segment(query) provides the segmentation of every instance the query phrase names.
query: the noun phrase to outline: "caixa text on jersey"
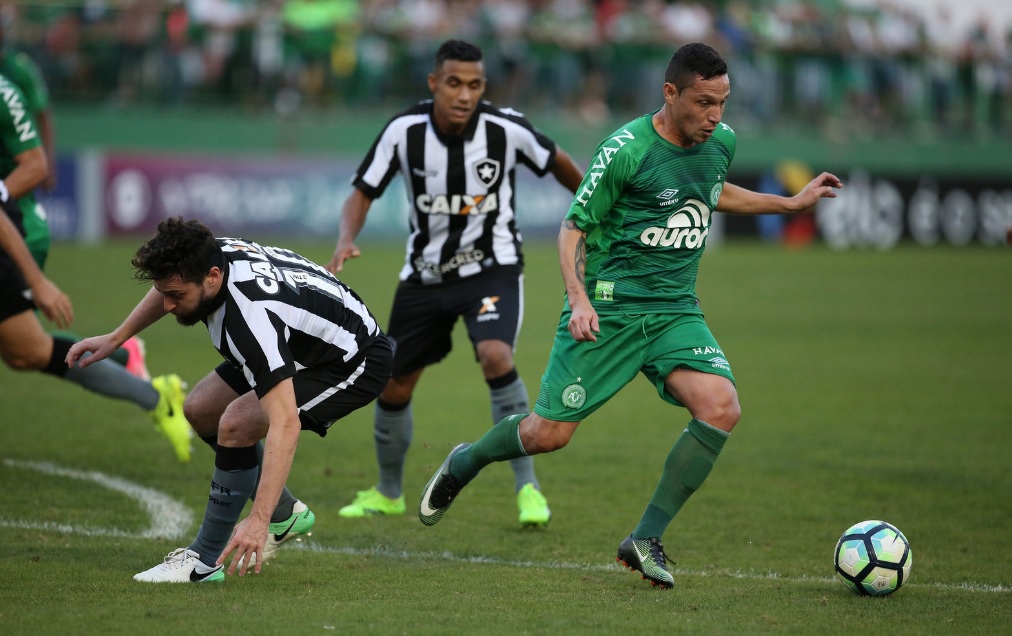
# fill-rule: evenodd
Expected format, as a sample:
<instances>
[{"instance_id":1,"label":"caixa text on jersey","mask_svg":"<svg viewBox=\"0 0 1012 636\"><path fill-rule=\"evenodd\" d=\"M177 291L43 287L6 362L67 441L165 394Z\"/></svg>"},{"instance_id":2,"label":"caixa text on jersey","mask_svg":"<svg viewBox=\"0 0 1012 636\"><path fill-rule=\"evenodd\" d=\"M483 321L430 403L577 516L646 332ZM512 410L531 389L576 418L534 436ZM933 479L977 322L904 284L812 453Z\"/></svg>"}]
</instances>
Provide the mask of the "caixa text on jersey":
<instances>
[{"instance_id":1,"label":"caixa text on jersey","mask_svg":"<svg viewBox=\"0 0 1012 636\"><path fill-rule=\"evenodd\" d=\"M495 192L484 195L443 195L419 194L415 199L415 204L418 211L430 214L453 215L464 215L477 214L486 215L498 211L498 198Z\"/></svg>"}]
</instances>

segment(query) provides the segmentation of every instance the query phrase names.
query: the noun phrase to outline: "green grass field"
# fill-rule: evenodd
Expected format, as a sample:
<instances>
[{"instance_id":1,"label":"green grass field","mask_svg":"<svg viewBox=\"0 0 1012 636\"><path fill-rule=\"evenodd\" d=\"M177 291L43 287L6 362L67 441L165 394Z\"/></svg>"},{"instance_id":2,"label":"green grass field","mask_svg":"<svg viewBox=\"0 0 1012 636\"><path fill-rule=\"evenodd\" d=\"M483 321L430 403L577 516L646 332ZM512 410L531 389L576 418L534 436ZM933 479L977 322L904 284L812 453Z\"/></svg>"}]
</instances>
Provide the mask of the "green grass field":
<instances>
[{"instance_id":1,"label":"green grass field","mask_svg":"<svg viewBox=\"0 0 1012 636\"><path fill-rule=\"evenodd\" d=\"M144 413L38 374L0 374L0 634L327 633L673 633L702 634L795 633L1006 634L1012 617L1012 426L1012 250L903 248L888 252L789 251L748 243L730 243L704 257L698 290L712 329L732 362L744 414L709 480L671 525L664 539L676 577L676 589L662 593L614 563L615 547L633 529L655 485L663 458L688 419L686 412L663 405L644 380L635 382L582 426L568 449L537 459L539 475L555 516L547 531L519 530L508 465L494 465L466 489L439 526L424 528L412 512L423 484L455 443L474 440L490 424L487 391L461 330L450 358L424 374L415 402L416 431L406 468L407 516L348 522L336 510L375 480L371 406L336 424L326 439L304 434L289 485L317 513L316 533L301 546L286 548L262 573L214 586L145 586L130 577L191 540L203 510L213 456L200 444L190 465L179 465ZM75 301L77 333L88 335L113 329L143 293L129 269L133 241L96 248L56 245L48 271ZM835 579L831 560L838 535L856 521L878 518L896 524L911 541L914 559L911 581L892 597L855 598ZM544 367L561 303L561 284L552 244L529 246L526 319L516 361L533 397ZM184 330L169 319L145 333L152 373L178 372L192 385L219 362L202 326ZM363 257L350 263L344 276L385 323L402 247L365 245ZM182 505L182 515L150 514L138 501L142 487ZM280 242L321 262L329 259L330 243Z\"/></svg>"}]
</instances>

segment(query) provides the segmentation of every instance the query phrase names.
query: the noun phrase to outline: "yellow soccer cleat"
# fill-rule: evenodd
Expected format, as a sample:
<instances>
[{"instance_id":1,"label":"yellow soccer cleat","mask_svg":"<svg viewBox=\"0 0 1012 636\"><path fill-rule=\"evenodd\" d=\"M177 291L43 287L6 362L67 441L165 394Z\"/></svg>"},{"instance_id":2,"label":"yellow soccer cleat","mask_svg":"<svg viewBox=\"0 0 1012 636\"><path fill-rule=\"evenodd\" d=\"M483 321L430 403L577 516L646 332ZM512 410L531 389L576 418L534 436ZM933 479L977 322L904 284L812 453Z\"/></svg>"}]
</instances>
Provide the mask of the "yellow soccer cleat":
<instances>
[{"instance_id":1,"label":"yellow soccer cleat","mask_svg":"<svg viewBox=\"0 0 1012 636\"><path fill-rule=\"evenodd\" d=\"M338 513L342 518L360 518L381 515L401 515L405 513L406 507L403 495L395 499L388 498L380 492L375 486L367 490L358 491L355 500L351 503L341 508Z\"/></svg>"},{"instance_id":2,"label":"yellow soccer cleat","mask_svg":"<svg viewBox=\"0 0 1012 636\"><path fill-rule=\"evenodd\" d=\"M178 375L171 374L156 377L150 382L160 395L159 403L149 414L154 422L157 430L168 438L174 449L179 462L188 462L191 456L192 448L191 444L192 430L183 413L183 405L185 398L185 385Z\"/></svg>"},{"instance_id":3,"label":"yellow soccer cleat","mask_svg":"<svg viewBox=\"0 0 1012 636\"><path fill-rule=\"evenodd\" d=\"M547 526L551 518L551 512L546 499L543 495L531 482L523 486L517 495L517 502L519 513L519 521L522 527L528 527L543 528Z\"/></svg>"}]
</instances>

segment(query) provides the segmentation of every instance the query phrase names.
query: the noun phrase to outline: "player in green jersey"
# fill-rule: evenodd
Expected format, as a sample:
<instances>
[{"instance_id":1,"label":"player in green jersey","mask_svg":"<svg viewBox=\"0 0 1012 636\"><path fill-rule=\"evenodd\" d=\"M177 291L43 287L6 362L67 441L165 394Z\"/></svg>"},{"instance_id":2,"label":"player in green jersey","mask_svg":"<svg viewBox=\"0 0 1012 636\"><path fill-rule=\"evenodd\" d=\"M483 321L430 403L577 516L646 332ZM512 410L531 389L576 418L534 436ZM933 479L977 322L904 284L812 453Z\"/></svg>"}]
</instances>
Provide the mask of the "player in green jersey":
<instances>
[{"instance_id":1,"label":"player in green jersey","mask_svg":"<svg viewBox=\"0 0 1012 636\"><path fill-rule=\"evenodd\" d=\"M161 376L153 380L137 377L119 364L103 361L85 369L68 367L64 360L75 340L46 333L34 309L39 309L60 328L68 326L73 318L72 307L68 298L45 277L24 240L25 203L48 174L48 163L32 118L24 107L24 98L20 90L4 76L0 74L0 202L2 221L0 225L0 357L6 366L16 371L40 371L63 379L105 396L128 400L148 411L157 429L169 439L178 459L185 462L190 458L190 427L183 414L184 395L182 382L177 375Z\"/></svg>"},{"instance_id":2,"label":"player in green jersey","mask_svg":"<svg viewBox=\"0 0 1012 636\"><path fill-rule=\"evenodd\" d=\"M47 176L39 184L46 190L52 190L56 184L56 159L54 153L55 136L53 119L49 103L49 92L39 68L27 54L7 50L4 26L0 22L0 73L20 89L23 99L22 104L27 114L35 123L49 167ZM25 241L40 268L44 268L51 242L51 236L44 209L30 191L20 202L24 215Z\"/></svg>"},{"instance_id":3,"label":"player in green jersey","mask_svg":"<svg viewBox=\"0 0 1012 636\"><path fill-rule=\"evenodd\" d=\"M39 136L48 167L48 175L38 184L43 190L50 191L57 186L57 163L54 150L55 142L55 125L50 106L49 91L39 67L26 53L8 50L4 26L0 20L0 74L21 91L21 105L24 111L32 120ZM18 204L22 212L22 224L25 234L24 240L40 269L44 270L51 244L51 235L46 212L41 202L37 200L33 190L19 198ZM132 338L110 359L125 367L132 374L144 380L151 379L146 366L144 343L140 338ZM79 337L70 332L60 332L55 335L76 341Z\"/></svg>"},{"instance_id":4,"label":"player in green jersey","mask_svg":"<svg viewBox=\"0 0 1012 636\"><path fill-rule=\"evenodd\" d=\"M618 559L662 589L674 587L660 539L678 511L705 479L741 414L730 364L705 323L695 293L696 275L714 210L742 214L808 212L823 197L833 197L843 183L833 174L821 173L792 198L756 193L724 181L736 147L734 131L721 121L730 90L726 63L712 47L694 42L675 52L664 75L662 108L620 128L600 144L559 232L559 255L567 297L534 412L506 417L475 443L455 447L426 486L419 503L419 517L427 526L438 522L462 488L489 463L558 450L568 443L580 422L602 406L638 373L645 375L665 402L688 409L691 419L666 457L657 487L637 526L619 546Z\"/></svg>"}]
</instances>

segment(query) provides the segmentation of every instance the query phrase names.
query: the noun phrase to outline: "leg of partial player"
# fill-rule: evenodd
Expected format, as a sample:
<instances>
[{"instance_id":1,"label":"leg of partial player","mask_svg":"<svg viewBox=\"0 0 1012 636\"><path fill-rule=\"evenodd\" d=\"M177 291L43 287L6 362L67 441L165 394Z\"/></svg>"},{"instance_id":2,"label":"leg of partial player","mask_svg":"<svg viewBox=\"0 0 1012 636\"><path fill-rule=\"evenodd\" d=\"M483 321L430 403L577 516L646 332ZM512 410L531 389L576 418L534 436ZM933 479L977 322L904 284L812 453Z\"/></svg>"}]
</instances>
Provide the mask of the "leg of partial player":
<instances>
[{"instance_id":1,"label":"leg of partial player","mask_svg":"<svg viewBox=\"0 0 1012 636\"><path fill-rule=\"evenodd\" d=\"M685 369L677 369L670 374L666 383L667 391L688 408L693 418L677 440L666 458L661 475L652 497L635 529L619 546L617 559L631 569L638 571L651 584L665 588L673 588L674 580L666 566L667 558L661 540L668 526L689 498L703 483L709 474L732 429L741 416L734 385L726 378ZM703 417L709 418L714 424L708 423Z\"/></svg>"},{"instance_id":2,"label":"leg of partial player","mask_svg":"<svg viewBox=\"0 0 1012 636\"><path fill-rule=\"evenodd\" d=\"M179 460L184 462L189 460L191 451L190 442L191 430L182 413L183 392L181 379L174 375L161 376L150 381L137 378L119 365L108 360L102 360L85 368L67 366L65 358L74 341L66 338L54 337L45 332L34 311L27 310L8 318L0 323L0 354L11 369L24 371L29 370L40 371L78 385L102 396L130 401L146 411L154 422L157 430L169 439Z\"/></svg>"},{"instance_id":3,"label":"leg of partial player","mask_svg":"<svg viewBox=\"0 0 1012 636\"><path fill-rule=\"evenodd\" d=\"M526 455L509 460L515 477L515 489L517 500L519 524L524 527L546 527L551 518L551 511L536 476L533 457ZM493 425L510 415L530 412L528 396L525 386L515 368L499 378L487 380L490 392Z\"/></svg>"}]
</instances>

